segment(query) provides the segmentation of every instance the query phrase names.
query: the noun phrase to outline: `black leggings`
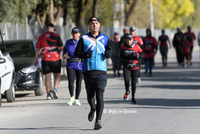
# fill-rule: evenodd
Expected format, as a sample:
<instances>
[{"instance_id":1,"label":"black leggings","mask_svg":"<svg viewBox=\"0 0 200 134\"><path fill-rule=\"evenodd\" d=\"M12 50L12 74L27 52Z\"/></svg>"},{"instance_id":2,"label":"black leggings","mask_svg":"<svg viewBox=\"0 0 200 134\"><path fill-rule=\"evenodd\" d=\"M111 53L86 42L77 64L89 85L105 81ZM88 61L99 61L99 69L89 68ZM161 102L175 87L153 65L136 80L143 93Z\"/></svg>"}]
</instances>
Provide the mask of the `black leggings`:
<instances>
[{"instance_id":1,"label":"black leggings","mask_svg":"<svg viewBox=\"0 0 200 134\"><path fill-rule=\"evenodd\" d=\"M76 94L75 99L78 99L81 91L81 87L82 75L82 70L76 70L72 68L68 68L67 70L68 82L68 86L71 98L73 95L74 97L74 85L75 75L76 77Z\"/></svg>"},{"instance_id":2,"label":"black leggings","mask_svg":"<svg viewBox=\"0 0 200 134\"><path fill-rule=\"evenodd\" d=\"M141 58L138 58L139 69L138 70L138 79L140 76L140 68L142 60Z\"/></svg>"},{"instance_id":3,"label":"black leggings","mask_svg":"<svg viewBox=\"0 0 200 134\"><path fill-rule=\"evenodd\" d=\"M91 111L96 111L96 118L97 120L101 120L102 115L104 106L103 96L103 92L104 93L107 82L107 74L94 74L90 75L88 74L84 74L84 79L86 87L87 95L87 99L89 104L91 108ZM95 102L95 93L96 95L96 105Z\"/></svg>"},{"instance_id":4,"label":"black leggings","mask_svg":"<svg viewBox=\"0 0 200 134\"><path fill-rule=\"evenodd\" d=\"M192 60L192 58L193 46L190 46L190 51L189 56L189 60Z\"/></svg>"},{"instance_id":5,"label":"black leggings","mask_svg":"<svg viewBox=\"0 0 200 134\"><path fill-rule=\"evenodd\" d=\"M95 111L96 109L96 119L99 120L97 119L101 120L101 118L104 106L103 95L104 90L102 89L94 89L92 90L87 90L87 99L89 104L91 108L91 111ZM95 98L95 94L96 92L96 98L97 102L95 105L95 100L94 96Z\"/></svg>"},{"instance_id":6,"label":"black leggings","mask_svg":"<svg viewBox=\"0 0 200 134\"><path fill-rule=\"evenodd\" d=\"M184 60L181 52L179 47L176 48L176 53L178 64L182 64L180 63Z\"/></svg>"},{"instance_id":7,"label":"black leggings","mask_svg":"<svg viewBox=\"0 0 200 134\"><path fill-rule=\"evenodd\" d=\"M130 70L126 68L124 68L123 71L125 86L126 92L130 91L129 90L129 86L130 80L131 77L132 92L132 98L136 97L135 96L136 89L136 85L138 74L138 69L136 70Z\"/></svg>"}]
</instances>

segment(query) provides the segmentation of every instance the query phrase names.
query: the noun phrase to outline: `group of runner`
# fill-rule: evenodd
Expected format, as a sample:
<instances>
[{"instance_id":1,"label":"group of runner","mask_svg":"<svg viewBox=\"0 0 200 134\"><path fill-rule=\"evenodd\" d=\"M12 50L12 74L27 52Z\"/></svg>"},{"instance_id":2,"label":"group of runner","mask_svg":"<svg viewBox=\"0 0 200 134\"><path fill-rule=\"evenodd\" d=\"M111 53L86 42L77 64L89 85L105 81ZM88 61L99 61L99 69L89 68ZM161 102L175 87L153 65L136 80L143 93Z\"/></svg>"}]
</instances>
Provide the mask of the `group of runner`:
<instances>
[{"instance_id":1,"label":"group of runner","mask_svg":"<svg viewBox=\"0 0 200 134\"><path fill-rule=\"evenodd\" d=\"M36 49L34 65L38 66L38 57L41 49L43 75L45 75L45 85L47 93L47 100L58 99L58 85L60 81L61 64L60 55L62 52L63 59L67 60L66 68L68 80L68 87L70 95L70 100L66 103L71 107L74 103L78 106L82 105L80 104L79 97L81 90L82 75L84 75L84 80L86 89L87 99L90 106L88 117L89 122L93 120L96 112L96 120L94 125L94 129L98 130L102 128L101 121L104 106L104 102L103 98L107 81L107 71L106 58L112 57L114 77L120 77L120 73L121 65L123 65L123 73L125 89L125 93L122 98L126 101L129 99L129 94L131 93L131 100L133 104L136 104L135 96L136 90L136 83L141 84L140 73L141 58L144 58L145 66L145 76L153 76L152 71L154 64L154 57L157 52L159 41L160 47L160 51L162 55L163 66L167 66L167 56L168 46L166 42L170 40L165 34L164 29L157 43L156 39L152 36L150 28L146 30L146 35L143 39L136 35L136 29L132 27L130 29L124 28L124 34L118 42L119 33L115 31L113 40L109 40L107 36L103 34L99 31L100 27L100 20L96 17L91 17L88 21L89 32L81 37L80 31L76 26L71 30L72 39L67 40L64 46L64 48L59 35L54 33L55 29L54 25L50 23L46 28L47 32L40 36L36 45ZM180 64L185 62L180 58L180 54L186 58L188 64L192 65L192 58L191 54L193 46L193 40L195 37L191 32L191 27L188 27L188 32L183 35L178 27L178 33L174 36L173 44L176 49L177 54L177 58ZM54 74L54 88L50 89L51 77L52 71ZM74 93L74 82L76 78L76 85L75 96ZM131 91L129 89L130 80L131 82ZM50 95L53 94L53 97Z\"/></svg>"},{"instance_id":2,"label":"group of runner","mask_svg":"<svg viewBox=\"0 0 200 134\"><path fill-rule=\"evenodd\" d=\"M140 73L141 58L144 58L145 66L145 72L144 72L146 76L153 76L152 71L153 68L155 63L154 62L154 58L159 46L161 55L162 57L162 61L163 67L167 66L167 61L168 45L171 50L171 44L169 38L165 33L164 29L161 30L161 34L158 39L158 42L155 37L153 37L150 29L146 29L146 36L142 38L138 36L136 36L136 29L132 27L129 30L126 28L123 29L124 34L118 42L119 33L115 32L114 35L114 39L112 42L112 49L113 47L112 57L114 77L116 77L116 68L118 71L118 75L119 77L121 65L123 65L123 72L125 89L124 100L128 100L130 91L129 88L130 79L131 77L132 93L132 99L131 99L133 104L136 104L135 96L136 88L136 83L141 84ZM187 26L188 31L187 32L183 34L180 27L177 28L177 32L174 37L173 41L173 45L176 50L178 63L182 66L184 67L186 66L185 62L185 58L187 62L188 67L192 65L192 60L193 42L196 38L194 33L192 32L191 31L191 26Z\"/></svg>"},{"instance_id":3,"label":"group of runner","mask_svg":"<svg viewBox=\"0 0 200 134\"><path fill-rule=\"evenodd\" d=\"M173 41L173 47L174 47L176 51L177 61L179 66L184 66L182 67L191 66L192 64L192 58L193 46L194 46L193 42L196 38L194 32L193 34L191 26L188 26L187 28L187 32L183 33L181 30L181 27L179 27L177 28L177 32L174 36Z\"/></svg>"},{"instance_id":4,"label":"group of runner","mask_svg":"<svg viewBox=\"0 0 200 134\"><path fill-rule=\"evenodd\" d=\"M131 100L133 104L136 104L135 96L136 90L136 83L140 84L141 82L140 75L140 71L141 59L145 58L144 59L145 63L145 74L148 76L152 76L152 70L154 63L154 57L157 50L158 43L157 42L155 38L151 36L151 30L149 29L146 30L146 37L142 38L138 36L136 36L136 29L132 27L129 30L126 28L123 29L124 34L118 42L119 33L115 32L114 35L114 39L112 42L112 57L113 67L114 77L116 77L116 68L118 71L118 75L120 78L119 71L122 64L123 66L123 73L125 89L125 93L123 97L126 102L129 98L130 90L129 91L130 82L131 80L131 96Z\"/></svg>"},{"instance_id":5,"label":"group of runner","mask_svg":"<svg viewBox=\"0 0 200 134\"><path fill-rule=\"evenodd\" d=\"M76 27L71 30L72 39L67 40L64 46L59 35L55 33L55 26L50 22L46 27L46 33L40 36L38 40L36 45L36 49L34 65L38 67L38 58L41 49L42 65L42 70L45 77L45 84L47 95L47 100L58 99L58 92L57 88L60 81L61 65L61 61L60 57L62 53L63 59L67 59L66 67L68 79L68 87L70 94L70 98L67 104L71 107L74 103L78 106L80 106L79 96L81 91L82 73L84 76L84 78L87 96L87 100L90 106L90 111L88 115L88 120L91 121L94 119L96 111L96 120L94 125L94 129L98 130L102 128L101 122L101 118L103 111L104 105L103 96L107 82L107 71L106 58L111 58L111 44L108 37L100 32L100 20L96 17L91 17L88 21L88 26L90 32L80 37L80 30ZM54 86L51 90L50 82L51 84L51 75L52 71L54 74ZM74 96L74 83L76 77L76 92ZM53 94L53 97L50 95Z\"/></svg>"}]
</instances>

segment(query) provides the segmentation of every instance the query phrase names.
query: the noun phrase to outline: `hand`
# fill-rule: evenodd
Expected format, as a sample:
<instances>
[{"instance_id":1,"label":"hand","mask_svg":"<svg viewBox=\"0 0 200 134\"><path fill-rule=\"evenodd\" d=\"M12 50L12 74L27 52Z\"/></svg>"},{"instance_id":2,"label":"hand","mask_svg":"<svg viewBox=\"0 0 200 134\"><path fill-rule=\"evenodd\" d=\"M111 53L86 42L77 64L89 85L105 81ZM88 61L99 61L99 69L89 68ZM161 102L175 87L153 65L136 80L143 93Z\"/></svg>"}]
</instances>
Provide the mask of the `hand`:
<instances>
[{"instance_id":1,"label":"hand","mask_svg":"<svg viewBox=\"0 0 200 134\"><path fill-rule=\"evenodd\" d=\"M109 52L105 51L104 50L105 56L106 58L110 58L111 56L110 52L108 51Z\"/></svg>"},{"instance_id":2,"label":"hand","mask_svg":"<svg viewBox=\"0 0 200 134\"><path fill-rule=\"evenodd\" d=\"M88 51L86 54L86 58L91 58L92 57L92 53L93 49L92 51Z\"/></svg>"},{"instance_id":3,"label":"hand","mask_svg":"<svg viewBox=\"0 0 200 134\"><path fill-rule=\"evenodd\" d=\"M137 58L139 58L139 54L137 54Z\"/></svg>"},{"instance_id":4,"label":"hand","mask_svg":"<svg viewBox=\"0 0 200 134\"><path fill-rule=\"evenodd\" d=\"M63 59L66 59L67 57L67 55L65 53L63 56Z\"/></svg>"},{"instance_id":5,"label":"hand","mask_svg":"<svg viewBox=\"0 0 200 134\"><path fill-rule=\"evenodd\" d=\"M38 60L35 60L34 63L34 64L37 68L38 62Z\"/></svg>"}]
</instances>

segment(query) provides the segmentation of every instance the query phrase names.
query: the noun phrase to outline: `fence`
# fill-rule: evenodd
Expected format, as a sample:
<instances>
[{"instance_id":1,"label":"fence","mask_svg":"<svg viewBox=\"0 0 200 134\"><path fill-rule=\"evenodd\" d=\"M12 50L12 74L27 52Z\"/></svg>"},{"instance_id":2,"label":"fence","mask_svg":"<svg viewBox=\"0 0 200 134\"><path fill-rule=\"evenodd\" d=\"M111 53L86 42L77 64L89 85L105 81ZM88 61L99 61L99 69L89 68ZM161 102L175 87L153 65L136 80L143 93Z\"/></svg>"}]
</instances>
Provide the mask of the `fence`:
<instances>
[{"instance_id":1,"label":"fence","mask_svg":"<svg viewBox=\"0 0 200 134\"><path fill-rule=\"evenodd\" d=\"M41 29L39 25L37 23L33 23L28 25L24 25L16 23L17 24L9 23L3 23L5 24L0 23L0 31L1 29L2 33L5 33L4 39L6 40L25 39L36 39L36 41L38 37L45 32L45 29ZM74 26L72 23L71 25L63 26L56 26L56 33L58 33L60 35L63 42L71 38L71 30ZM113 38L113 34L114 32L118 32L121 37L123 34L123 29L124 27L107 27L101 26L100 31L106 35L111 39ZM146 29L142 28L136 28L136 32L138 36L146 36ZM170 37L170 40L172 40L176 30L165 29L165 33ZM153 34L156 39L161 35L161 29L155 29ZM82 35L88 32L88 26L85 26L81 28L81 33ZM198 32L199 30L195 30L193 31L195 34L197 38ZM195 41L195 45L197 44ZM130 27L125 27L127 28L129 28Z\"/></svg>"},{"instance_id":2,"label":"fence","mask_svg":"<svg viewBox=\"0 0 200 134\"><path fill-rule=\"evenodd\" d=\"M4 40L26 39L33 39L37 40L39 36L45 32L45 29L41 29L37 22L35 22L28 25L24 25L16 23L16 24L9 23L1 24L0 22L0 30L3 32L1 33L5 33ZM57 32L60 36L64 44L68 39L72 38L71 37L71 30L74 26L73 22L72 24L65 26L56 26L56 34ZM113 39L113 34L114 32L118 32L120 37L123 35L123 31L124 27L107 27L101 26L100 29L100 31L106 35L111 39ZM168 35L170 39L171 42L173 38L176 31L176 30L165 29L166 36L167 35ZM136 28L136 32L138 36L146 36L146 29L142 28ZM155 29L153 34L152 32L152 34L157 40L160 35L161 35L161 29ZM88 32L88 26L83 26L85 27L81 27L80 30L82 35ZM198 50L197 40L194 43L194 49ZM194 34L195 32L196 37L198 37L198 31L200 30L193 30ZM65 67L62 68L64 68L62 72L62 74L66 75ZM111 62L112 61L108 60L108 64L111 64ZM63 61L63 65L67 64L65 63L67 62ZM125 27L128 28L130 27Z\"/></svg>"}]
</instances>

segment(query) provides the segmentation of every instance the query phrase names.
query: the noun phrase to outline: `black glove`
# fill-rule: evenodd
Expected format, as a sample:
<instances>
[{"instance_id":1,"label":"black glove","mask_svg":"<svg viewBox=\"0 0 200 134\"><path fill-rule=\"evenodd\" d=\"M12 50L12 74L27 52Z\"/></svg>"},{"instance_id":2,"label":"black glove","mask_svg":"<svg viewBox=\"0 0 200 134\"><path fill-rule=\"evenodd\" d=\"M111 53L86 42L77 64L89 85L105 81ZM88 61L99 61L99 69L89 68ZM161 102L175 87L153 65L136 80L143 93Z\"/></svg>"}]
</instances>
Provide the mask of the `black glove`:
<instances>
[{"instance_id":1,"label":"black glove","mask_svg":"<svg viewBox=\"0 0 200 134\"><path fill-rule=\"evenodd\" d=\"M92 51L87 51L89 52L85 53L85 58L91 58L92 56Z\"/></svg>"},{"instance_id":2,"label":"black glove","mask_svg":"<svg viewBox=\"0 0 200 134\"><path fill-rule=\"evenodd\" d=\"M111 57L111 53L108 51L104 51L105 55L106 58L110 58Z\"/></svg>"}]
</instances>

